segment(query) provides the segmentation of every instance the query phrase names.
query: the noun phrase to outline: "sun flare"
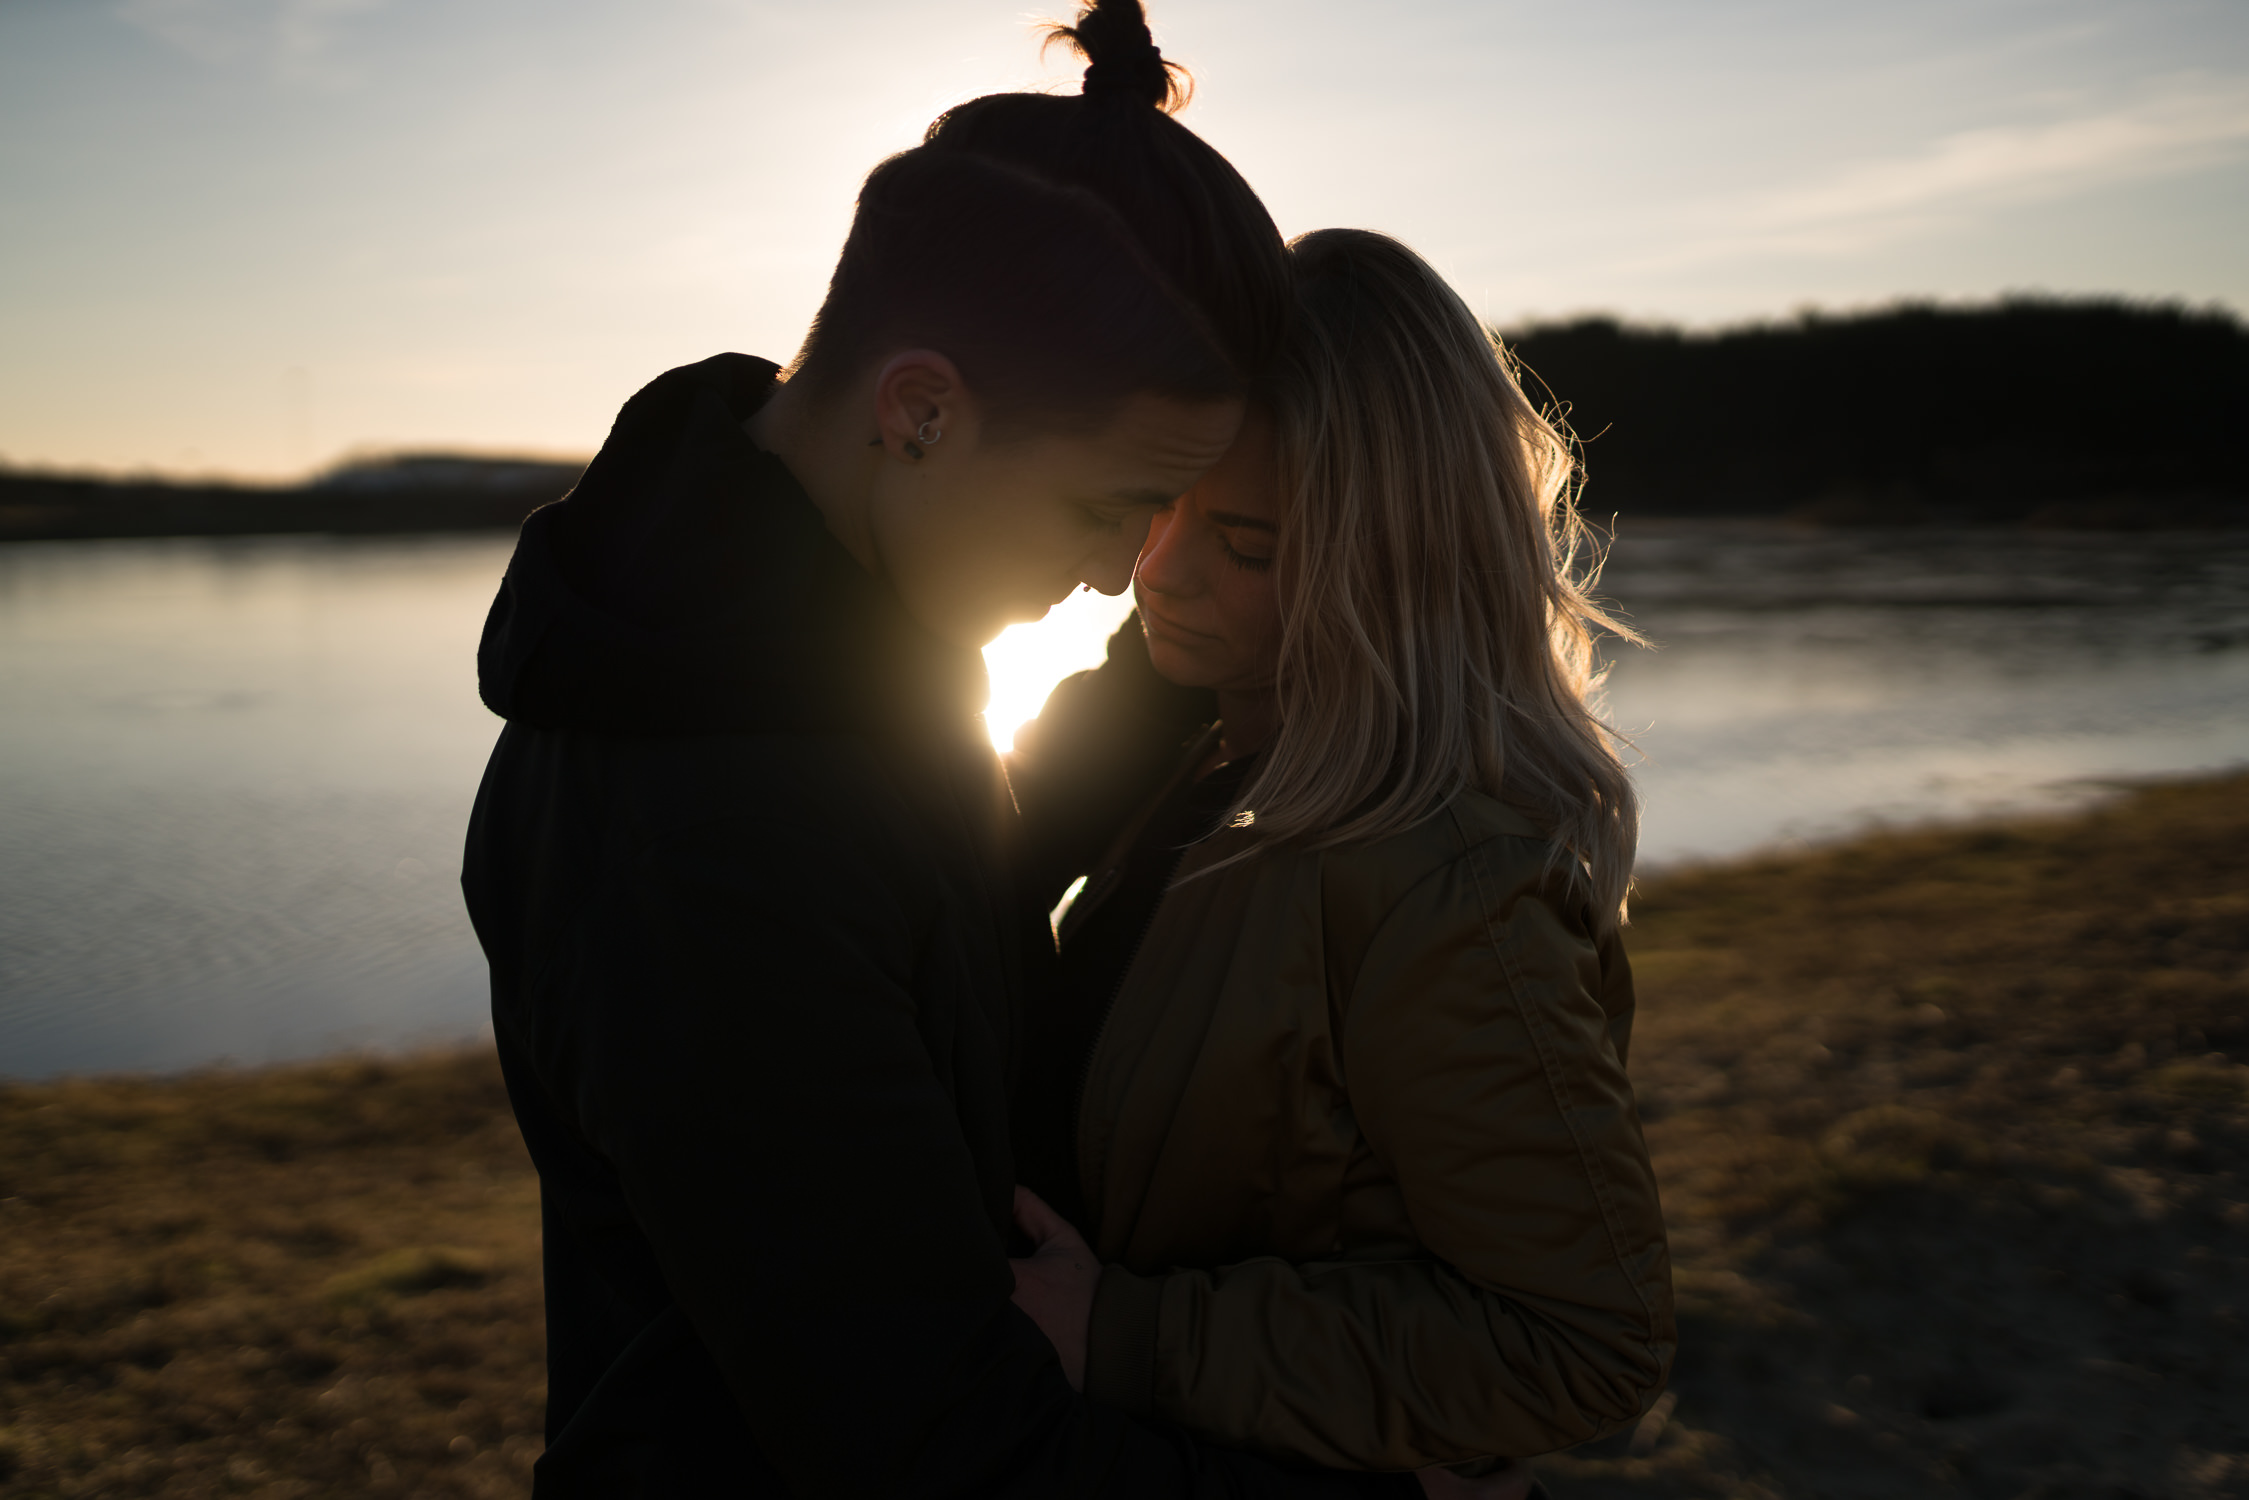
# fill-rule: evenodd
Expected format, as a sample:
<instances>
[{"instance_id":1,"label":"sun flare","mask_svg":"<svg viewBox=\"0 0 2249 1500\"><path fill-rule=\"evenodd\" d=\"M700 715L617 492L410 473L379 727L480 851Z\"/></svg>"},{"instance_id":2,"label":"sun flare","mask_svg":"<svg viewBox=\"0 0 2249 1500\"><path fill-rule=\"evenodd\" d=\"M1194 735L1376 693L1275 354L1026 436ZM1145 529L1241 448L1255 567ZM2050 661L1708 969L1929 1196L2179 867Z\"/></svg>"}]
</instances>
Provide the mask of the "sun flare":
<instances>
[{"instance_id":1,"label":"sun flare","mask_svg":"<svg viewBox=\"0 0 2249 1500\"><path fill-rule=\"evenodd\" d=\"M994 747L1003 752L1011 748L1016 730L1039 712L1049 692L1065 675L1101 664L1107 639L1132 609L1130 592L1114 597L1080 590L1049 611L1039 622L1011 625L983 649L992 690L985 716Z\"/></svg>"}]
</instances>

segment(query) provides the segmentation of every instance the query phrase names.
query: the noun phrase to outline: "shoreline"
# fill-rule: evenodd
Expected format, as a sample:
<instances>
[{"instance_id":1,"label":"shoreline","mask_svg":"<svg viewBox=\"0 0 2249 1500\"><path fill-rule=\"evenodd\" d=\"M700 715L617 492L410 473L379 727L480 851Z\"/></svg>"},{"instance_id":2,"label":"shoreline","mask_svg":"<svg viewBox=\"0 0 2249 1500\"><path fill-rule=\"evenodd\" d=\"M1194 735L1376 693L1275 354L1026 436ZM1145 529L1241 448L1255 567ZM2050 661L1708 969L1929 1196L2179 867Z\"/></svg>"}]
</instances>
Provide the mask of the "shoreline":
<instances>
[{"instance_id":1,"label":"shoreline","mask_svg":"<svg viewBox=\"0 0 2249 1500\"><path fill-rule=\"evenodd\" d=\"M0 542L284 535L377 535L515 530L532 511L567 495L584 470L578 462L416 455L343 468L302 483L266 485L232 481L0 470ZM2249 531L2249 498L2155 495L2062 498L2043 505L1892 511L1815 501L1793 506L1766 504L1722 510L1641 500L1616 513L1605 510L1598 489L1587 491L1588 514L1604 532L1622 524L1642 538L1732 528L1751 538L1780 536L1878 540L1940 534L2049 538L2223 534Z\"/></svg>"},{"instance_id":2,"label":"shoreline","mask_svg":"<svg viewBox=\"0 0 2249 1500\"><path fill-rule=\"evenodd\" d=\"M428 455L410 455L349 465L302 484L265 486L230 482L107 477L0 470L0 542L172 537L329 534L358 535L514 530L534 510L567 494L583 471L583 463Z\"/></svg>"}]
</instances>

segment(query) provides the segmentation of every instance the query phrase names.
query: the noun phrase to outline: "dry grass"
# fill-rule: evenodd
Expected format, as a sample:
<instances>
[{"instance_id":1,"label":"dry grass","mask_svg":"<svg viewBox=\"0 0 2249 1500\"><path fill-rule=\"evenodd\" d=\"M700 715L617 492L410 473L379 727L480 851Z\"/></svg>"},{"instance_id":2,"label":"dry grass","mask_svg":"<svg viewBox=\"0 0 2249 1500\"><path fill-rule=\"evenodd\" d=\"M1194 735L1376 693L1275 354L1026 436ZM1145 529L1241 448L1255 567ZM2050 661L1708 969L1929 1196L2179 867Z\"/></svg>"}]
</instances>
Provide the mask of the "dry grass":
<instances>
[{"instance_id":1,"label":"dry grass","mask_svg":"<svg viewBox=\"0 0 2249 1500\"><path fill-rule=\"evenodd\" d=\"M13 1496L519 1496L539 1447L543 1384L535 1182L489 1057L448 1055L393 1063L351 1062L158 1082L94 1080L0 1090L0 1492Z\"/></svg>"},{"instance_id":2,"label":"dry grass","mask_svg":"<svg viewBox=\"0 0 2249 1500\"><path fill-rule=\"evenodd\" d=\"M1633 940L1645 1007L1633 1058L1674 1229L1686 1340L1664 1420L1542 1465L1557 1498L1890 1496L2203 1500L2249 1494L2249 1066L2249 778L2142 791L2088 818L1873 838L1831 850L1672 876L1641 895ZM137 1081L83 1081L0 1089L0 1487L10 1496L521 1496L537 1445L541 1384L534 1182L486 1055Z\"/></svg>"}]
</instances>

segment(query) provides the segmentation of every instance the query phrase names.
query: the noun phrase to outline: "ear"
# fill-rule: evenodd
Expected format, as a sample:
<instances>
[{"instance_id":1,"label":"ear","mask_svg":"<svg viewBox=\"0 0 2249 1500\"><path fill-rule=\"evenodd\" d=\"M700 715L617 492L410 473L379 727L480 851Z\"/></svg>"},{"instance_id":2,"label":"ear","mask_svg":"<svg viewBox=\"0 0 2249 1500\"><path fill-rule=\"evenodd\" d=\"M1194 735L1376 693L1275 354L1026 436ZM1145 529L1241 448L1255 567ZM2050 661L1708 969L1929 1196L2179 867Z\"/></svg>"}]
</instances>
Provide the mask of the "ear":
<instances>
[{"instance_id":1,"label":"ear","mask_svg":"<svg viewBox=\"0 0 2249 1500\"><path fill-rule=\"evenodd\" d=\"M938 452L955 452L974 446L980 425L975 403L952 360L935 350L917 349L892 354L878 369L872 391L877 440L891 459L915 466L934 458Z\"/></svg>"}]
</instances>

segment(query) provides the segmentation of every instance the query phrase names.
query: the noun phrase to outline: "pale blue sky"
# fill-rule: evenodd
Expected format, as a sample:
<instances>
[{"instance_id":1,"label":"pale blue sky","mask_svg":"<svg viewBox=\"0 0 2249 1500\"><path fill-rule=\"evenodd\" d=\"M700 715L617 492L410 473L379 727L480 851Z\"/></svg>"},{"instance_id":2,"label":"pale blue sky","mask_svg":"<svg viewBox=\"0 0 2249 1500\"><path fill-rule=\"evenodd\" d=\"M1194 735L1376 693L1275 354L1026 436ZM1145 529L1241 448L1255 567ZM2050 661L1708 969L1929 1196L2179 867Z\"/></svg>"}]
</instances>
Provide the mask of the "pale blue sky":
<instances>
[{"instance_id":1,"label":"pale blue sky","mask_svg":"<svg viewBox=\"0 0 2249 1500\"><path fill-rule=\"evenodd\" d=\"M658 370L728 347L785 358L817 301L863 171L959 98L1065 77L1060 55L1043 67L1021 0L613 0L0 0L0 458L17 463L283 475L360 445L590 451L622 398ZM1235 159L1290 233L1334 223L1385 228L1421 248L1494 321L1595 310L1703 325L1916 295L1977 299L2016 289L2124 293L2249 308L2249 14L2243 0L1891 0L1878 4L1307 0L1156 0L1158 38L1202 79L1188 122Z\"/></svg>"}]
</instances>

